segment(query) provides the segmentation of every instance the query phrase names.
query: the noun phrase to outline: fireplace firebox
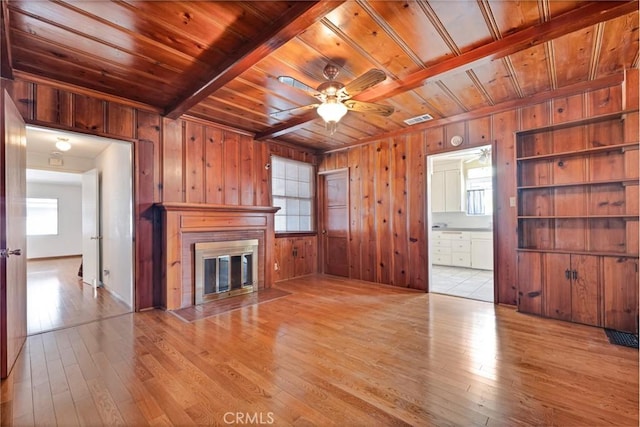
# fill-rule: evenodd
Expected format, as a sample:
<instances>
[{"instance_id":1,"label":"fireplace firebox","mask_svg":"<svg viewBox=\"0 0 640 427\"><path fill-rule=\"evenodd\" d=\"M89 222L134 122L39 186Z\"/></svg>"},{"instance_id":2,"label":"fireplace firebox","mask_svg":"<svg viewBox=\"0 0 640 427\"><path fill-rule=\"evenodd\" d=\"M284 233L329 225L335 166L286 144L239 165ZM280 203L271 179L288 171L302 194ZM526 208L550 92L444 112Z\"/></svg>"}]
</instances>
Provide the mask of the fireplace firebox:
<instances>
[{"instance_id":1,"label":"fireplace firebox","mask_svg":"<svg viewBox=\"0 0 640 427\"><path fill-rule=\"evenodd\" d=\"M200 304L209 301L257 291L258 287L258 239L249 240L223 241L195 243L195 304Z\"/></svg>"}]
</instances>

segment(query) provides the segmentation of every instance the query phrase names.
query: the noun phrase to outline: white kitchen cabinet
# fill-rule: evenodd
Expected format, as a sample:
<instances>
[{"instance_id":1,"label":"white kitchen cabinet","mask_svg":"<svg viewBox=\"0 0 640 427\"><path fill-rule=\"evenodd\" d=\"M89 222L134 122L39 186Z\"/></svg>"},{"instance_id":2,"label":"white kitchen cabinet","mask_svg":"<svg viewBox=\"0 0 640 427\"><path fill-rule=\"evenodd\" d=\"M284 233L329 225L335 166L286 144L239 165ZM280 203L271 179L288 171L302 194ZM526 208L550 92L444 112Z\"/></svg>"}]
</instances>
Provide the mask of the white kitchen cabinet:
<instances>
[{"instance_id":1,"label":"white kitchen cabinet","mask_svg":"<svg viewBox=\"0 0 640 427\"><path fill-rule=\"evenodd\" d=\"M454 162L450 162L434 163L431 179L431 212L459 212L464 210L463 193L462 164L458 161Z\"/></svg>"},{"instance_id":2,"label":"white kitchen cabinet","mask_svg":"<svg viewBox=\"0 0 640 427\"><path fill-rule=\"evenodd\" d=\"M457 231L432 231L431 259L433 264L442 265L448 265L464 267L471 267L471 245L469 232Z\"/></svg>"},{"instance_id":3,"label":"white kitchen cabinet","mask_svg":"<svg viewBox=\"0 0 640 427\"><path fill-rule=\"evenodd\" d=\"M493 270L493 232L471 232L471 264L472 268L489 270Z\"/></svg>"}]
</instances>

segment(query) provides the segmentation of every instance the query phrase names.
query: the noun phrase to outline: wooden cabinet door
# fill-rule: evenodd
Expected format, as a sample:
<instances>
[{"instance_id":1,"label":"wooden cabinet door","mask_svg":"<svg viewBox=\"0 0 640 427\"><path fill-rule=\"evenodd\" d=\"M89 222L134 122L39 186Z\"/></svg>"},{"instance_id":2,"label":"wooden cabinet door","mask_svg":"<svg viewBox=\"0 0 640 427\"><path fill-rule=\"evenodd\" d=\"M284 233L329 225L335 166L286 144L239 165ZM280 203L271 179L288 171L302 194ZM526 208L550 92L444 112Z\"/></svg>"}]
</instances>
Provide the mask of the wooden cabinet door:
<instances>
[{"instance_id":1,"label":"wooden cabinet door","mask_svg":"<svg viewBox=\"0 0 640 427\"><path fill-rule=\"evenodd\" d=\"M455 170L449 170L445 171L445 210L448 212L458 212L462 211L462 187L461 172L460 168Z\"/></svg>"},{"instance_id":2,"label":"wooden cabinet door","mask_svg":"<svg viewBox=\"0 0 640 427\"><path fill-rule=\"evenodd\" d=\"M571 256L567 254L548 253L544 255L544 315L548 317L553 318L570 321L572 317L572 313L571 298L572 294L571 285Z\"/></svg>"},{"instance_id":3,"label":"wooden cabinet door","mask_svg":"<svg viewBox=\"0 0 640 427\"><path fill-rule=\"evenodd\" d=\"M589 255L578 255L572 254L571 259L571 321L596 326L601 326L599 290L600 276L599 262L600 257Z\"/></svg>"},{"instance_id":4,"label":"wooden cabinet door","mask_svg":"<svg viewBox=\"0 0 640 427\"><path fill-rule=\"evenodd\" d=\"M603 273L604 327L638 334L638 291L639 283L638 262L638 258L608 257L603 257Z\"/></svg>"},{"instance_id":5,"label":"wooden cabinet door","mask_svg":"<svg viewBox=\"0 0 640 427\"><path fill-rule=\"evenodd\" d=\"M437 171L432 173L431 178L431 212L446 212L445 197L446 190L445 187L445 175L444 171Z\"/></svg>"},{"instance_id":6,"label":"wooden cabinet door","mask_svg":"<svg viewBox=\"0 0 640 427\"><path fill-rule=\"evenodd\" d=\"M541 253L535 252L519 252L517 255L517 274L518 296L518 311L532 314L541 315L542 311L543 284L542 279L542 257Z\"/></svg>"}]
</instances>

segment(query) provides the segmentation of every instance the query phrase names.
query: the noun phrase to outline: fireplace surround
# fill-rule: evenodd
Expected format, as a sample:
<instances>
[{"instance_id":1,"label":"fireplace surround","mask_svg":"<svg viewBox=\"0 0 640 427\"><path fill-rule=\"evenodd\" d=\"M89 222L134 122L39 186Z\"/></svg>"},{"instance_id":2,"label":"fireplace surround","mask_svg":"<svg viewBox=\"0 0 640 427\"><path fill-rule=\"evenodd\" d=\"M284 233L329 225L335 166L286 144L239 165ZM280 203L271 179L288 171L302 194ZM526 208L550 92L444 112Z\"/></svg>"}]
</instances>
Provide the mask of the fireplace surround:
<instances>
[{"instance_id":1,"label":"fireplace surround","mask_svg":"<svg viewBox=\"0 0 640 427\"><path fill-rule=\"evenodd\" d=\"M240 206L230 206L203 204L177 203L164 203L159 205L162 218L162 282L160 299L163 307L170 311L196 305L196 245L201 243L241 241L254 240L258 242L257 254L252 261L256 263L253 272L254 278L253 291L273 286L273 254L275 241L274 226L274 213L279 209L272 207Z\"/></svg>"}]
</instances>

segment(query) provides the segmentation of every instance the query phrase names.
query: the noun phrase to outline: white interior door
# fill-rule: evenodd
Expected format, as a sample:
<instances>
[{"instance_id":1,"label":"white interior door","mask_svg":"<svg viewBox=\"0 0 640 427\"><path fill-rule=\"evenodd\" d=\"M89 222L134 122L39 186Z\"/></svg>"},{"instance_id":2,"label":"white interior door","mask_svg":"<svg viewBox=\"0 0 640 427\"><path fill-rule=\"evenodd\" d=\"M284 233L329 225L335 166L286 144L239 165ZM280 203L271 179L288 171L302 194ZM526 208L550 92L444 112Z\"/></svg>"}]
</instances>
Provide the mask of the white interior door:
<instances>
[{"instance_id":1,"label":"white interior door","mask_svg":"<svg viewBox=\"0 0 640 427\"><path fill-rule=\"evenodd\" d=\"M83 282L87 283L91 285L100 286L101 282L100 275L100 242L99 189L98 173L96 169L93 169L84 173L82 177L82 244Z\"/></svg>"}]
</instances>

